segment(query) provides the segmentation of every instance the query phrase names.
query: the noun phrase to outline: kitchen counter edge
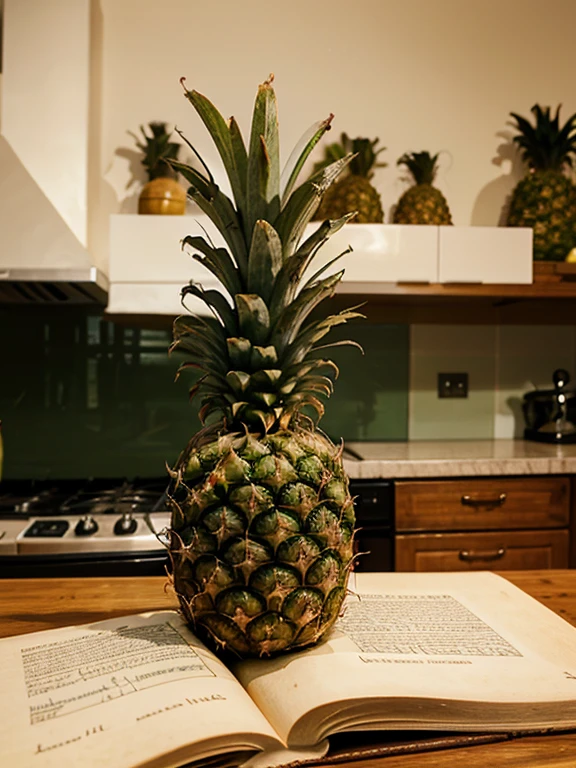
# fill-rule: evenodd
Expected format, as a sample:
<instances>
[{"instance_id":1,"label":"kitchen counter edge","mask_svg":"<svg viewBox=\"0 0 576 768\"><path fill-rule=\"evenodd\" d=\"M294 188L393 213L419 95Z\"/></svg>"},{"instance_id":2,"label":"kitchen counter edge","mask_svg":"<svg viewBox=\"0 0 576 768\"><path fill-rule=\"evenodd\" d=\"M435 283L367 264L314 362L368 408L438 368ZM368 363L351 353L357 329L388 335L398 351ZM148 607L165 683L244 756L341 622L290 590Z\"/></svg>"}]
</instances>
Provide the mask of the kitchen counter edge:
<instances>
[{"instance_id":1,"label":"kitchen counter edge","mask_svg":"<svg viewBox=\"0 0 576 768\"><path fill-rule=\"evenodd\" d=\"M536 443L528 441L503 439L499 440L467 440L384 442L346 442L345 446L365 457L361 460L344 456L345 469L351 479L396 479L419 478L470 477L576 474L576 445Z\"/></svg>"}]
</instances>

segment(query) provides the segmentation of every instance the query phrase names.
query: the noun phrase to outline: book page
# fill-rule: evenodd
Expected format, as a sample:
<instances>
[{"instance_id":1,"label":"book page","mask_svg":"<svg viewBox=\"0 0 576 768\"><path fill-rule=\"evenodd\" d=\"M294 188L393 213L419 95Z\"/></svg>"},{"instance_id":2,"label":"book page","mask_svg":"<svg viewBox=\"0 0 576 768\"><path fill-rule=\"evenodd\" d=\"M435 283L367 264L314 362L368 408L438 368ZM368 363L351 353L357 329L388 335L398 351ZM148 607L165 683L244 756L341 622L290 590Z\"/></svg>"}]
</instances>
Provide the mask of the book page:
<instances>
[{"instance_id":1,"label":"book page","mask_svg":"<svg viewBox=\"0 0 576 768\"><path fill-rule=\"evenodd\" d=\"M401 573L357 574L357 595L349 597L345 612L327 642L310 650L259 664L243 661L235 672L254 700L263 708L280 736L294 746L344 729L425 727L476 730L576 725L576 629L501 577L488 573L465 573Z\"/></svg>"},{"instance_id":2,"label":"book page","mask_svg":"<svg viewBox=\"0 0 576 768\"><path fill-rule=\"evenodd\" d=\"M50 768L65 765L98 764L109 768L139 766L171 766L225 752L279 747L279 742L272 728L226 667L194 637L176 612L162 612L31 634L0 641L0 677L4 693L0 705L0 741L5 766Z\"/></svg>"}]
</instances>

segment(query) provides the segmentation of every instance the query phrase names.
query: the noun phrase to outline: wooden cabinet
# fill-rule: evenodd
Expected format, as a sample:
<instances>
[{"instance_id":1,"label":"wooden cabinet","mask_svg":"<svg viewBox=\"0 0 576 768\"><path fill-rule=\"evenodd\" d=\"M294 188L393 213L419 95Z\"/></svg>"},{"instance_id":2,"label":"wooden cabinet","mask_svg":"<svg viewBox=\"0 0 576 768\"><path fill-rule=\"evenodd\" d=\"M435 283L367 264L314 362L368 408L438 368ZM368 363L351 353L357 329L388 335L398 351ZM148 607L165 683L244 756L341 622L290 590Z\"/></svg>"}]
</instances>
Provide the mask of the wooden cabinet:
<instances>
[{"instance_id":1,"label":"wooden cabinet","mask_svg":"<svg viewBox=\"0 0 576 768\"><path fill-rule=\"evenodd\" d=\"M397 571L476 570L480 569L513 570L569 567L570 481L565 477L537 477L397 482L396 487L396 518L395 563Z\"/></svg>"},{"instance_id":2,"label":"wooden cabinet","mask_svg":"<svg viewBox=\"0 0 576 768\"><path fill-rule=\"evenodd\" d=\"M474 533L459 533L400 535L396 536L396 571L506 570L524 570L568 567L569 531L552 529L541 531L517 531Z\"/></svg>"}]
</instances>

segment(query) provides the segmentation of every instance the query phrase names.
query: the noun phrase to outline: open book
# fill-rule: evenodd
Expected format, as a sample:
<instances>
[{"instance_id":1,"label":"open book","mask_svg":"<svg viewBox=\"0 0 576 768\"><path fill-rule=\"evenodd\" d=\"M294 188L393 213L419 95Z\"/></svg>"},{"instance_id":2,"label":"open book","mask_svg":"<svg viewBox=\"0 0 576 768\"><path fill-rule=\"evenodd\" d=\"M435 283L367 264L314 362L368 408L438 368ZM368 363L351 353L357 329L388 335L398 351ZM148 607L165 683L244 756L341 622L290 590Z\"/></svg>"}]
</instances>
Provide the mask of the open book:
<instances>
[{"instance_id":1,"label":"open book","mask_svg":"<svg viewBox=\"0 0 576 768\"><path fill-rule=\"evenodd\" d=\"M359 574L343 615L327 641L313 649L268 660L240 662L229 670L187 628L176 611L138 615L82 626L52 630L0 640L0 764L22 768L61 768L65 766L104 765L110 768L240 765L272 766L322 755L332 734L358 730L511 731L576 727L576 629L504 579L488 572L423 574L403 573Z\"/></svg>"}]
</instances>

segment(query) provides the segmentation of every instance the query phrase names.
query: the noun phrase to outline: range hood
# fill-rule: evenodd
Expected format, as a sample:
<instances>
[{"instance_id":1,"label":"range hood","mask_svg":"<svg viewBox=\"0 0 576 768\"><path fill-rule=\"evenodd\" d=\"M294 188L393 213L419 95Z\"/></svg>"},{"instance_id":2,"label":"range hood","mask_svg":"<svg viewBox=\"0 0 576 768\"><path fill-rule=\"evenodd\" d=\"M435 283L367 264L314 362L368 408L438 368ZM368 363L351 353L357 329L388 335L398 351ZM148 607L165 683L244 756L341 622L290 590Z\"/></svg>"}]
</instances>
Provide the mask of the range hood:
<instances>
[{"instance_id":1,"label":"range hood","mask_svg":"<svg viewBox=\"0 0 576 768\"><path fill-rule=\"evenodd\" d=\"M109 280L94 264L87 247L88 151L90 64L90 0L58 0L48 3L43 0L3 0L0 90L0 304L106 304Z\"/></svg>"},{"instance_id":2,"label":"range hood","mask_svg":"<svg viewBox=\"0 0 576 768\"><path fill-rule=\"evenodd\" d=\"M18 158L4 137L0 135L0 303L106 304L109 283L104 274L91 264L90 255Z\"/></svg>"}]
</instances>

